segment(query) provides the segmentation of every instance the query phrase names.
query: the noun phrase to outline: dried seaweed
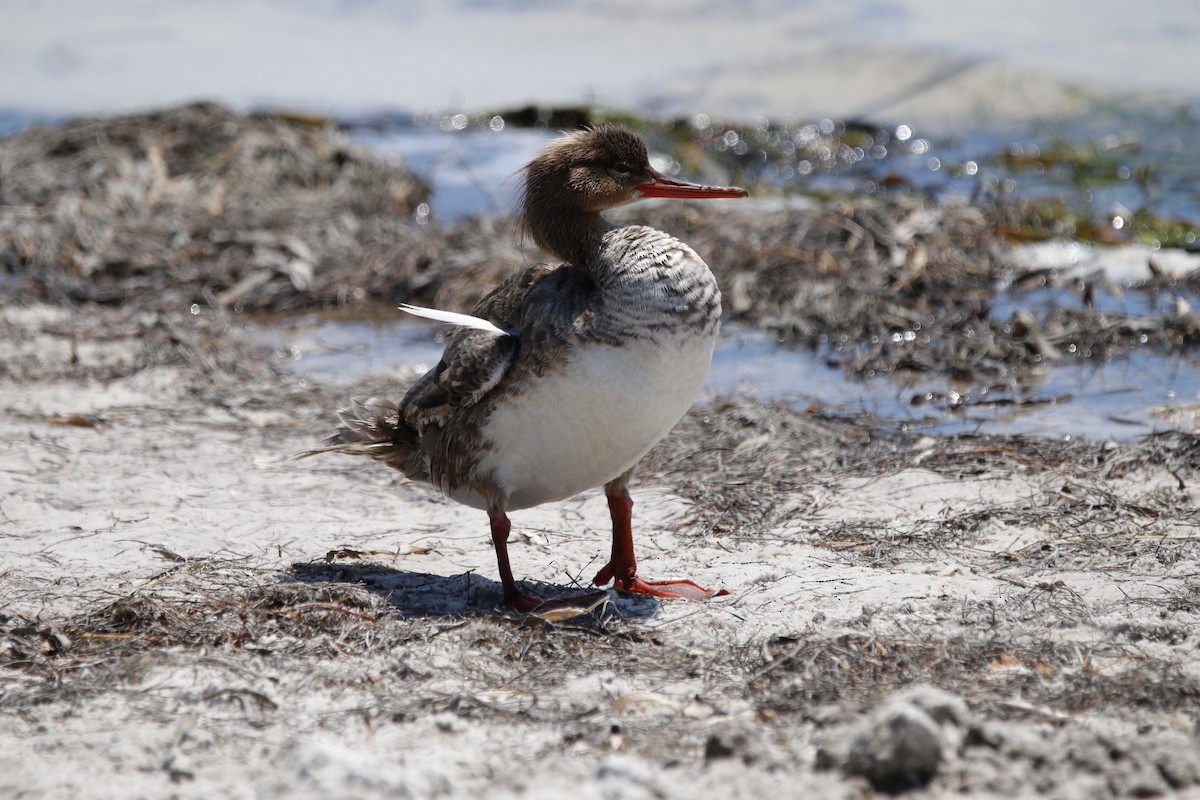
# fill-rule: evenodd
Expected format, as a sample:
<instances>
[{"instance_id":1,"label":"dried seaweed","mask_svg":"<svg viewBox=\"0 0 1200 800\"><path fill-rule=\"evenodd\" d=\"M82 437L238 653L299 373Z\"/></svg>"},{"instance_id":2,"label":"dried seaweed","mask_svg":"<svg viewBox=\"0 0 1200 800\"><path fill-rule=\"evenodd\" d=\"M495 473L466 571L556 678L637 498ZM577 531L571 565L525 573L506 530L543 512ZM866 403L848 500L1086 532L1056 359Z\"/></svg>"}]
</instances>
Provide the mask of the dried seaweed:
<instances>
[{"instance_id":1,"label":"dried seaweed","mask_svg":"<svg viewBox=\"0 0 1200 800\"><path fill-rule=\"evenodd\" d=\"M849 698L869 706L899 688L916 684L936 685L960 695L1002 717L1026 716L1034 706L1071 713L1107 708L1114 704L1175 712L1192 707L1200 696L1200 682L1180 663L1136 663L1127 670L1103 670L1098 663L1127 656L1121 645L1092 647L1081 664L1079 645L1052 638L1021 641L996 637L944 639L898 639L850 634L835 639L780 637L767 644L765 661L749 682L750 691L761 696L773 713L806 713L819 706ZM1021 697L1025 705L1014 707L1004 701L1011 697Z\"/></svg>"},{"instance_id":2,"label":"dried seaweed","mask_svg":"<svg viewBox=\"0 0 1200 800\"><path fill-rule=\"evenodd\" d=\"M252 309L300 306L322 281L322 268L345 259L359 270L377 269L380 248L406 248L414 228L410 216L428 196L427 184L404 168L346 143L336 130L270 115L241 116L214 104L197 104L164 111L98 120L82 120L53 128L34 127L0 142L0 260L21 285L8 288L27 297L73 302L136 303L177 310L198 303ZM325 291L355 292L353 283L334 290L325 283Z\"/></svg>"},{"instance_id":3,"label":"dried seaweed","mask_svg":"<svg viewBox=\"0 0 1200 800\"><path fill-rule=\"evenodd\" d=\"M512 219L472 218L444 228L413 212L428 198L428 186L406 169L347 143L335 128L272 115L239 116L209 103L130 116L73 122L57 128L31 128L0 143L0 295L13 299L134 305L177 313L194 305L246 312L283 312L412 302L465 311L514 269L542 257L517 239ZM618 220L647 222L683 238L703 255L717 274L731 318L771 329L785 342L811 347L854 373L914 371L973 381L1005 398L1047 363L1073 358L1100 360L1145 348L1175 353L1200 343L1200 317L1165 305L1160 313L1142 316L1093 307L1088 299L1104 289L1093 280L1061 284L1080 296L1079 308L1046 303L1033 310L996 312L1002 301L1059 280L1052 274L1015 267L1009 255L1007 232L1037 208L1006 197L981 197L975 203L937 202L912 191L838 199L819 209L672 204L621 209ZM1189 294L1186 286L1163 286L1148 273L1144 291Z\"/></svg>"}]
</instances>

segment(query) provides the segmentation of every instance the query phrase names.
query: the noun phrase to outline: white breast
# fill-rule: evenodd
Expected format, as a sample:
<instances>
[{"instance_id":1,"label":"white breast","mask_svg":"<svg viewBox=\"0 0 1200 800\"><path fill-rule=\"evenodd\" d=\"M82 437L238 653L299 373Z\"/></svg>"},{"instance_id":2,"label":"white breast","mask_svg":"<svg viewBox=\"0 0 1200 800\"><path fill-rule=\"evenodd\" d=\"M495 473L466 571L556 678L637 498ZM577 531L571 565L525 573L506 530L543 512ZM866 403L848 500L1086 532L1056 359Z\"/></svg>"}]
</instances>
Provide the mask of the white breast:
<instances>
[{"instance_id":1,"label":"white breast","mask_svg":"<svg viewBox=\"0 0 1200 800\"><path fill-rule=\"evenodd\" d=\"M634 466L679 420L702 389L716 338L694 333L633 340L619 346L584 344L573 354L565 368L549 373L497 406L480 432L491 447L480 463L480 469L508 493L510 511L562 499L610 481ZM478 498L455 495L455 499L470 505L480 505Z\"/></svg>"}]
</instances>

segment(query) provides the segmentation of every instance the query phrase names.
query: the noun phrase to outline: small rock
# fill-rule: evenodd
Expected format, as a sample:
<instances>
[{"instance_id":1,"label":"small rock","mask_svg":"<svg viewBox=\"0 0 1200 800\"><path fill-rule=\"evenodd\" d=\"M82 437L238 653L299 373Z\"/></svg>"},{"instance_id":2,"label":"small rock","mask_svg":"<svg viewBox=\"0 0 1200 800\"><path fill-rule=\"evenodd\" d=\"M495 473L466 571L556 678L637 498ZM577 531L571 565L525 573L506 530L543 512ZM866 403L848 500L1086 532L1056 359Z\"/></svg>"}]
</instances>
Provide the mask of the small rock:
<instances>
[{"instance_id":1,"label":"small rock","mask_svg":"<svg viewBox=\"0 0 1200 800\"><path fill-rule=\"evenodd\" d=\"M845 769L847 773L865 776L877 790L896 791L923 786L934 776L943 756L943 742L938 725L922 709L909 705L899 705L888 709L874 718L853 739L846 757Z\"/></svg>"},{"instance_id":2,"label":"small rock","mask_svg":"<svg viewBox=\"0 0 1200 800\"><path fill-rule=\"evenodd\" d=\"M964 701L957 696L933 687L918 687L895 695L893 701L908 702L926 712L940 727L948 748L956 753L961 750L963 739L976 725L973 715Z\"/></svg>"},{"instance_id":3,"label":"small rock","mask_svg":"<svg viewBox=\"0 0 1200 800\"><path fill-rule=\"evenodd\" d=\"M893 792L923 786L931 780L944 760L957 755L967 732L972 725L970 712L960 698L930 687L923 687L897 694L868 719L852 736L843 767L847 773L866 777L877 790Z\"/></svg>"}]
</instances>

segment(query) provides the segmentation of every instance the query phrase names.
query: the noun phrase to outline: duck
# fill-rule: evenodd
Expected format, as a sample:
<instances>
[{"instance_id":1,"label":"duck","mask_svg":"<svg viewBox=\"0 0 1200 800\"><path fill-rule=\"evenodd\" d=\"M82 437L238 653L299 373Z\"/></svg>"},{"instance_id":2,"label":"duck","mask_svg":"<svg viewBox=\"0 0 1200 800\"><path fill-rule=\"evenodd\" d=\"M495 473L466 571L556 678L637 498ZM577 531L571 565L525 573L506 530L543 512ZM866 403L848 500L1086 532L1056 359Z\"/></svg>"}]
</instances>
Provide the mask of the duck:
<instances>
[{"instance_id":1,"label":"duck","mask_svg":"<svg viewBox=\"0 0 1200 800\"><path fill-rule=\"evenodd\" d=\"M540 613L609 596L603 591L563 598L544 598L525 592L515 579L508 554L512 512L562 500L602 486L613 526L609 559L593 578L594 587L612 586L620 592L700 601L721 593L687 579L653 580L641 576L634 553L630 484L643 457L676 425L702 391L721 324L721 294L712 271L691 247L667 233L642 225L615 226L602 217L604 211L645 198L712 199L747 197L744 188L701 185L671 178L651 166L645 141L626 127L606 125L568 133L550 141L526 167L518 214L520 228L550 259L513 273L465 314L404 305L403 310L450 325L441 360L413 384L398 402L380 397L355 402L338 412L339 426L317 451L369 457L439 491L452 500L487 513L505 605L517 613Z\"/></svg>"}]
</instances>

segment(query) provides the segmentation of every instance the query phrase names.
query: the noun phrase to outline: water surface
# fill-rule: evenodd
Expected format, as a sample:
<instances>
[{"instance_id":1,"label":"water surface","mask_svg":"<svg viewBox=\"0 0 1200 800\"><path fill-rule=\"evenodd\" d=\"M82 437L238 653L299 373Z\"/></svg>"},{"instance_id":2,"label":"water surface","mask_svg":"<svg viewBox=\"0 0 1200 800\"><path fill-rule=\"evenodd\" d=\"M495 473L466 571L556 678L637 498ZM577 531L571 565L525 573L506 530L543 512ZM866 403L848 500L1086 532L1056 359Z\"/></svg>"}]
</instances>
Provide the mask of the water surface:
<instances>
[{"instance_id":1,"label":"water surface","mask_svg":"<svg viewBox=\"0 0 1200 800\"><path fill-rule=\"evenodd\" d=\"M813 403L851 413L867 410L894 426L939 433L968 432L1016 433L1122 439L1169 427L1157 413L1159 408L1200 404L1200 374L1192 363L1148 353L1107 363L1088 360L1047 368L1036 385L1025 386L993 402L984 395L962 402L968 387L937 376L908 374L858 379L831 365L821 353L785 349L763 330L726 326L714 357L706 387L708 394L736 393L803 407ZM276 323L247 325L250 335L260 342L269 358L297 376L326 383L347 385L365 378L384 393L436 365L444 346L435 326L403 319L399 310L394 321L347 321L308 315Z\"/></svg>"}]
</instances>

